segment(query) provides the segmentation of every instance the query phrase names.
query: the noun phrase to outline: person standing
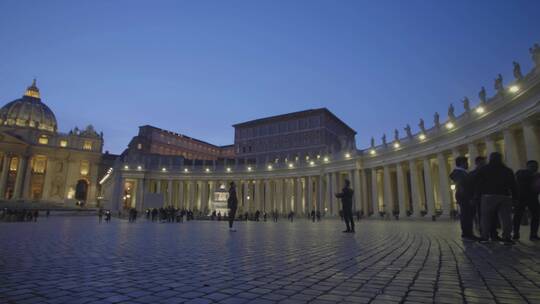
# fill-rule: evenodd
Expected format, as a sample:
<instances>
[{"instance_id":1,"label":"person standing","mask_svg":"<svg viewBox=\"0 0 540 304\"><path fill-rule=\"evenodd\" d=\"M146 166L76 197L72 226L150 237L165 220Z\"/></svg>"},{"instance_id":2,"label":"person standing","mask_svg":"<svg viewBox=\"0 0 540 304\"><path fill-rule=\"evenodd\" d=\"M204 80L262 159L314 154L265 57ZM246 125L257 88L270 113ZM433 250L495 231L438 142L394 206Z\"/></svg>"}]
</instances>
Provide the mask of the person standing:
<instances>
[{"instance_id":1,"label":"person standing","mask_svg":"<svg viewBox=\"0 0 540 304\"><path fill-rule=\"evenodd\" d=\"M473 192L470 188L470 183L468 182L469 174L467 171L468 167L468 160L465 156L460 156L455 159L456 168L451 172L450 177L456 187L455 198L460 208L460 221L462 233L461 237L466 240L477 240L473 233L474 203L472 200L472 194Z\"/></svg>"},{"instance_id":2,"label":"person standing","mask_svg":"<svg viewBox=\"0 0 540 304\"><path fill-rule=\"evenodd\" d=\"M526 164L526 169L519 170L516 174L516 176L518 187L519 198L514 210L513 227L513 240L519 240L520 236L520 228L522 217L527 207L531 215L530 230L530 235L529 237L531 241L536 241L540 240L538 236L540 209L539 197L540 189L538 189L538 183L540 183L540 176L538 173L538 162L534 160L529 160Z\"/></svg>"},{"instance_id":3,"label":"person standing","mask_svg":"<svg viewBox=\"0 0 540 304\"><path fill-rule=\"evenodd\" d=\"M492 152L489 157L489 163L479 170L475 178L475 184L481 197L481 225L482 229L480 242L484 243L489 242L490 233L494 224L494 215L497 213L501 221L503 233L502 234L502 243L506 245L511 245L516 244L511 240L512 222L512 207L513 201L517 196L517 187L512 169L504 165L501 154L497 152Z\"/></svg>"},{"instance_id":4,"label":"person standing","mask_svg":"<svg viewBox=\"0 0 540 304\"><path fill-rule=\"evenodd\" d=\"M352 209L352 199L354 191L350 187L350 181L346 179L344 188L343 188L341 193L335 194L336 198L340 198L342 203L342 212L344 221L346 225L346 229L343 233L354 233L355 231L353 214Z\"/></svg>"},{"instance_id":5,"label":"person standing","mask_svg":"<svg viewBox=\"0 0 540 304\"><path fill-rule=\"evenodd\" d=\"M228 201L227 202L227 206L229 209L229 229L232 233L236 231L233 227L233 224L237 209L238 201L236 191L236 186L234 182L231 182L230 184Z\"/></svg>"}]
</instances>

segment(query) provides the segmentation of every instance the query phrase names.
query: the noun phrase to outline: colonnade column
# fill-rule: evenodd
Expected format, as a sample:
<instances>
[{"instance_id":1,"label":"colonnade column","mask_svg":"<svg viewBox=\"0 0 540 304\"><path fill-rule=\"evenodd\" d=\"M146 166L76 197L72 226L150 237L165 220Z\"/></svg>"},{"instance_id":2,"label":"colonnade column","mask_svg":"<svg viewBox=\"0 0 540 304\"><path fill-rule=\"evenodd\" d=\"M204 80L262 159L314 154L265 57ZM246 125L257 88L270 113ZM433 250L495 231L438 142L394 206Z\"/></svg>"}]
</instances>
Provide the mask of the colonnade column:
<instances>
[{"instance_id":1,"label":"colonnade column","mask_svg":"<svg viewBox=\"0 0 540 304\"><path fill-rule=\"evenodd\" d=\"M333 214L334 207L332 203L332 197L333 199L332 192L332 173L327 173L326 176L326 193L327 207L330 214Z\"/></svg>"},{"instance_id":2,"label":"colonnade column","mask_svg":"<svg viewBox=\"0 0 540 304\"><path fill-rule=\"evenodd\" d=\"M489 159L489 155L494 152L496 152L495 142L491 137L487 137L485 140L486 148L486 155Z\"/></svg>"},{"instance_id":3,"label":"colonnade column","mask_svg":"<svg viewBox=\"0 0 540 304\"><path fill-rule=\"evenodd\" d=\"M370 208L369 210L368 204L369 206L368 197L367 178L365 169L362 169L360 175L361 181L362 201L362 209L364 216L369 216Z\"/></svg>"},{"instance_id":4,"label":"colonnade column","mask_svg":"<svg viewBox=\"0 0 540 304\"><path fill-rule=\"evenodd\" d=\"M352 184L353 182L354 196L354 202L355 210L358 211L362 210L362 199L361 195L362 195L360 179L360 173L358 169L354 169L352 175L353 179Z\"/></svg>"},{"instance_id":5,"label":"colonnade column","mask_svg":"<svg viewBox=\"0 0 540 304\"><path fill-rule=\"evenodd\" d=\"M422 209L422 205L423 201L420 194L419 181L419 177L417 167L416 160L412 159L414 160L409 160L409 167L411 183L411 202L415 217L420 217L421 215L420 213Z\"/></svg>"},{"instance_id":6,"label":"colonnade column","mask_svg":"<svg viewBox=\"0 0 540 304\"><path fill-rule=\"evenodd\" d=\"M298 215L302 213L302 207L301 209L302 199L302 178L299 177L294 180L295 182L295 197L294 202L295 200L295 205L294 212Z\"/></svg>"},{"instance_id":7,"label":"colonnade column","mask_svg":"<svg viewBox=\"0 0 540 304\"><path fill-rule=\"evenodd\" d=\"M508 166L514 170L518 170L521 166L520 165L517 148L517 145L513 131L510 129L506 129L503 131L504 149L504 153L505 161Z\"/></svg>"},{"instance_id":8,"label":"colonnade column","mask_svg":"<svg viewBox=\"0 0 540 304\"><path fill-rule=\"evenodd\" d=\"M28 157L25 173L24 171L24 177L22 191L21 197L26 200L29 200L31 197L31 193L30 189L31 185L32 165L32 158Z\"/></svg>"},{"instance_id":9,"label":"colonnade column","mask_svg":"<svg viewBox=\"0 0 540 304\"><path fill-rule=\"evenodd\" d=\"M188 186L189 186L188 192L188 196L187 209L188 209L192 210L195 202L195 183L194 181L190 181Z\"/></svg>"},{"instance_id":10,"label":"colonnade column","mask_svg":"<svg viewBox=\"0 0 540 304\"><path fill-rule=\"evenodd\" d=\"M4 153L2 163L2 170L0 174L0 199L4 199L5 197L5 192L10 162L11 156L7 155L9 154Z\"/></svg>"},{"instance_id":11,"label":"colonnade column","mask_svg":"<svg viewBox=\"0 0 540 304\"><path fill-rule=\"evenodd\" d=\"M376 212L381 211L379 210L378 183L377 172L376 168L372 168L371 171L371 185L373 210Z\"/></svg>"},{"instance_id":12,"label":"colonnade column","mask_svg":"<svg viewBox=\"0 0 540 304\"><path fill-rule=\"evenodd\" d=\"M449 177L449 173L447 169L447 161L445 155L442 153L438 153L437 157L439 172L439 180L441 196L442 204L441 209L442 207L442 213L441 217L447 218L450 214L451 208L450 202L451 204L450 188Z\"/></svg>"},{"instance_id":13,"label":"colonnade column","mask_svg":"<svg viewBox=\"0 0 540 304\"><path fill-rule=\"evenodd\" d=\"M540 162L540 134L539 136L540 130L531 122L525 121L522 126L525 145L526 153L527 160L535 160Z\"/></svg>"},{"instance_id":14,"label":"colonnade column","mask_svg":"<svg viewBox=\"0 0 540 304\"><path fill-rule=\"evenodd\" d=\"M323 198L323 197L322 178L322 177L323 176L319 175L316 182L317 188L316 202L316 206L315 211L320 211L322 208L323 202L322 204Z\"/></svg>"},{"instance_id":15,"label":"colonnade column","mask_svg":"<svg viewBox=\"0 0 540 304\"><path fill-rule=\"evenodd\" d=\"M270 209L271 193L271 185L270 180L265 180L264 183L265 188L264 209L267 213L268 212L272 209Z\"/></svg>"},{"instance_id":16,"label":"colonnade column","mask_svg":"<svg viewBox=\"0 0 540 304\"><path fill-rule=\"evenodd\" d=\"M178 183L178 192L179 206L181 209L185 208L184 191L184 181L180 180Z\"/></svg>"},{"instance_id":17,"label":"colonnade column","mask_svg":"<svg viewBox=\"0 0 540 304\"><path fill-rule=\"evenodd\" d=\"M392 215L393 211L393 205L394 201L392 189L390 173L390 169L388 165L383 166L383 173L384 201L384 210L388 215Z\"/></svg>"},{"instance_id":18,"label":"colonnade column","mask_svg":"<svg viewBox=\"0 0 540 304\"><path fill-rule=\"evenodd\" d=\"M144 187L145 185L144 180L145 182L144 178L139 178L141 179L137 179L136 190L137 190L136 195L136 209L142 211L144 208Z\"/></svg>"},{"instance_id":19,"label":"colonnade column","mask_svg":"<svg viewBox=\"0 0 540 304\"><path fill-rule=\"evenodd\" d=\"M399 212L399 216L402 217L406 217L407 213L406 210L407 190L405 182L405 174L403 166L400 162L396 164L397 185Z\"/></svg>"},{"instance_id":20,"label":"colonnade column","mask_svg":"<svg viewBox=\"0 0 540 304\"><path fill-rule=\"evenodd\" d=\"M339 172L335 172L331 174L332 186L332 193L331 191L330 196L332 199L332 205L331 203L332 209L332 215L338 215L340 209L338 203L337 205L337 200L334 199L334 194L339 191L338 188L338 182L337 180Z\"/></svg>"},{"instance_id":21,"label":"colonnade column","mask_svg":"<svg viewBox=\"0 0 540 304\"><path fill-rule=\"evenodd\" d=\"M435 214L435 208L434 191L432 177L431 163L429 158L425 158L423 161L424 183L424 189L426 198L425 205L426 210L428 215L430 216Z\"/></svg>"},{"instance_id":22,"label":"colonnade column","mask_svg":"<svg viewBox=\"0 0 540 304\"><path fill-rule=\"evenodd\" d=\"M17 199L21 198L21 193L26 170L27 162L27 158L25 157L19 157L20 161L19 161L14 189L13 199Z\"/></svg>"},{"instance_id":23,"label":"colonnade column","mask_svg":"<svg viewBox=\"0 0 540 304\"><path fill-rule=\"evenodd\" d=\"M469 143L468 146L468 152L469 168L474 168L475 164L475 160L478 155L479 155L477 145L474 143Z\"/></svg>"},{"instance_id":24,"label":"colonnade column","mask_svg":"<svg viewBox=\"0 0 540 304\"><path fill-rule=\"evenodd\" d=\"M310 212L314 209L313 204L313 184L312 186L313 181L312 176L307 176L306 179L306 195L305 193L306 201L305 212L308 213Z\"/></svg>"},{"instance_id":25,"label":"colonnade column","mask_svg":"<svg viewBox=\"0 0 540 304\"><path fill-rule=\"evenodd\" d=\"M173 205L173 181L171 180L169 180L167 186L167 204L169 205Z\"/></svg>"}]
</instances>

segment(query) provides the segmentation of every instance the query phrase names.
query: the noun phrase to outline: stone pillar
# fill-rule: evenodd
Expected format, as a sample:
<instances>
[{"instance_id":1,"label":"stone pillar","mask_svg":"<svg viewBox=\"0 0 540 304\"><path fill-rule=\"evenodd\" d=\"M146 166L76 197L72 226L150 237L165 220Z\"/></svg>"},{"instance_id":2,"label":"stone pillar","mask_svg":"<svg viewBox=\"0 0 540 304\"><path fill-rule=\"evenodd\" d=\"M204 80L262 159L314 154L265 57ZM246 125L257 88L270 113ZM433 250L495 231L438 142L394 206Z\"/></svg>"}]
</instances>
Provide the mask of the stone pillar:
<instances>
[{"instance_id":1,"label":"stone pillar","mask_svg":"<svg viewBox=\"0 0 540 304\"><path fill-rule=\"evenodd\" d=\"M496 152L495 142L492 138L488 137L485 141L486 147L486 156L489 160L489 155L494 152Z\"/></svg>"},{"instance_id":2,"label":"stone pillar","mask_svg":"<svg viewBox=\"0 0 540 304\"><path fill-rule=\"evenodd\" d=\"M368 191L367 182L366 169L362 169L360 175L361 181L362 201L362 205L361 209L363 212L364 216L369 216L370 209L369 206L370 202L368 202Z\"/></svg>"},{"instance_id":3,"label":"stone pillar","mask_svg":"<svg viewBox=\"0 0 540 304\"><path fill-rule=\"evenodd\" d=\"M353 183L354 194L353 198L354 202L355 210L358 211L362 210L362 196L360 177L360 173L358 169L354 169L352 173L351 174L353 178L352 185Z\"/></svg>"},{"instance_id":4,"label":"stone pillar","mask_svg":"<svg viewBox=\"0 0 540 304\"><path fill-rule=\"evenodd\" d=\"M468 156L469 168L472 169L475 167L475 160L479 155L477 145L474 143L469 143L468 146Z\"/></svg>"},{"instance_id":5,"label":"stone pillar","mask_svg":"<svg viewBox=\"0 0 540 304\"><path fill-rule=\"evenodd\" d=\"M16 179L14 187L14 190L13 199L20 199L23 185L23 182L25 177L27 164L27 158L22 156L19 157L19 162L17 170Z\"/></svg>"},{"instance_id":6,"label":"stone pillar","mask_svg":"<svg viewBox=\"0 0 540 304\"><path fill-rule=\"evenodd\" d=\"M332 184L332 173L327 173L326 176L326 198L327 202L326 202L328 210L329 213L332 214L334 209L333 203ZM321 212L324 211L326 210L322 210Z\"/></svg>"},{"instance_id":7,"label":"stone pillar","mask_svg":"<svg viewBox=\"0 0 540 304\"><path fill-rule=\"evenodd\" d=\"M140 211L143 211L144 209L144 179L142 178L138 179L137 178L136 191L137 189L136 198L136 206L135 208Z\"/></svg>"},{"instance_id":8,"label":"stone pillar","mask_svg":"<svg viewBox=\"0 0 540 304\"><path fill-rule=\"evenodd\" d=\"M179 208L183 209L184 207L185 209L184 189L184 181L180 180L178 182L178 190Z\"/></svg>"},{"instance_id":9,"label":"stone pillar","mask_svg":"<svg viewBox=\"0 0 540 304\"><path fill-rule=\"evenodd\" d=\"M195 185L196 185L194 181L190 181L189 183L188 196L187 209L193 210L193 207L195 207Z\"/></svg>"},{"instance_id":10,"label":"stone pillar","mask_svg":"<svg viewBox=\"0 0 540 304\"><path fill-rule=\"evenodd\" d=\"M383 175L384 203L384 210L386 214L392 216L394 207L393 205L394 203L394 199L392 190L392 186L390 173L390 169L388 165L383 166L383 171L384 177Z\"/></svg>"},{"instance_id":11,"label":"stone pillar","mask_svg":"<svg viewBox=\"0 0 540 304\"><path fill-rule=\"evenodd\" d=\"M408 192L408 188L406 184L406 179L404 170L403 166L399 161L396 165L397 185L399 211L399 215L401 219L407 217L407 209L406 205L407 205Z\"/></svg>"},{"instance_id":12,"label":"stone pillar","mask_svg":"<svg viewBox=\"0 0 540 304\"><path fill-rule=\"evenodd\" d=\"M322 200L323 202L323 190L324 190L322 186L322 175L319 175L317 181L317 188L316 207L316 211L319 210L319 211L323 208L322 204L323 206Z\"/></svg>"},{"instance_id":13,"label":"stone pillar","mask_svg":"<svg viewBox=\"0 0 540 304\"><path fill-rule=\"evenodd\" d=\"M330 195L330 196L332 199L332 205L331 203L332 209L332 215L339 215L339 210L341 209L339 205L339 202L335 199L335 193L339 191L338 186L338 182L337 180L339 172L335 172L331 174L332 187L332 191Z\"/></svg>"},{"instance_id":14,"label":"stone pillar","mask_svg":"<svg viewBox=\"0 0 540 304\"><path fill-rule=\"evenodd\" d=\"M423 201L420 193L419 176L417 167L416 160L412 159L414 160L409 160L409 167L411 182L411 201L414 212L415 217L421 217L421 213L420 213L423 209Z\"/></svg>"},{"instance_id":15,"label":"stone pillar","mask_svg":"<svg viewBox=\"0 0 540 304\"><path fill-rule=\"evenodd\" d=\"M254 198L255 204L255 211L259 210L260 211L262 210L261 206L262 200L261 181L259 180L255 180Z\"/></svg>"},{"instance_id":16,"label":"stone pillar","mask_svg":"<svg viewBox=\"0 0 540 304\"><path fill-rule=\"evenodd\" d=\"M208 186L209 190L208 208L210 212L214 211L212 202L214 201L214 194L216 190L217 181L209 181L209 185Z\"/></svg>"},{"instance_id":17,"label":"stone pillar","mask_svg":"<svg viewBox=\"0 0 540 304\"><path fill-rule=\"evenodd\" d=\"M168 180L167 187L167 204L169 205L173 205L173 182L172 180Z\"/></svg>"},{"instance_id":18,"label":"stone pillar","mask_svg":"<svg viewBox=\"0 0 540 304\"><path fill-rule=\"evenodd\" d=\"M294 179L294 186L295 190L294 199L294 212L298 215L302 213L301 205L302 203L302 178L299 177Z\"/></svg>"},{"instance_id":19,"label":"stone pillar","mask_svg":"<svg viewBox=\"0 0 540 304\"><path fill-rule=\"evenodd\" d=\"M270 180L266 180L264 181L265 189L264 210L269 213L272 209L271 208L271 202L272 198L271 191L271 182Z\"/></svg>"},{"instance_id":20,"label":"stone pillar","mask_svg":"<svg viewBox=\"0 0 540 304\"><path fill-rule=\"evenodd\" d=\"M11 158L8 154L4 153L2 163L2 170L0 174L0 199L4 199L5 197L5 192L8 174L9 172L9 167Z\"/></svg>"},{"instance_id":21,"label":"stone pillar","mask_svg":"<svg viewBox=\"0 0 540 304\"><path fill-rule=\"evenodd\" d=\"M305 194L306 200L306 205L305 212L311 212L311 210L314 210L313 201L313 180L311 176L307 176L306 179L306 196Z\"/></svg>"},{"instance_id":22,"label":"stone pillar","mask_svg":"<svg viewBox=\"0 0 540 304\"><path fill-rule=\"evenodd\" d=\"M434 192L432 176L431 164L429 159L426 157L423 161L424 182L425 198L426 199L425 203L425 207L427 211L427 216L431 216L435 214L435 205Z\"/></svg>"},{"instance_id":23,"label":"stone pillar","mask_svg":"<svg viewBox=\"0 0 540 304\"><path fill-rule=\"evenodd\" d=\"M204 180L200 182L201 202L200 211L201 211L205 212L205 208L207 212L209 209L208 190L208 182L205 180Z\"/></svg>"},{"instance_id":24,"label":"stone pillar","mask_svg":"<svg viewBox=\"0 0 540 304\"><path fill-rule=\"evenodd\" d=\"M531 122L525 121L522 126L527 160L535 160L540 162L540 130Z\"/></svg>"},{"instance_id":25,"label":"stone pillar","mask_svg":"<svg viewBox=\"0 0 540 304\"><path fill-rule=\"evenodd\" d=\"M21 196L24 200L30 200L31 196L30 190L31 186L32 166L32 158L28 156L27 163L25 170L23 184Z\"/></svg>"},{"instance_id":26,"label":"stone pillar","mask_svg":"<svg viewBox=\"0 0 540 304\"><path fill-rule=\"evenodd\" d=\"M437 154L437 158L439 170L439 179L441 196L442 204L441 209L442 207L442 213L441 217L448 218L450 214L451 209L451 195L450 191L449 174L447 167L447 161L446 156L442 153Z\"/></svg>"},{"instance_id":27,"label":"stone pillar","mask_svg":"<svg viewBox=\"0 0 540 304\"><path fill-rule=\"evenodd\" d=\"M159 180L156 180L156 193L159 193L157 194L161 193L161 180L157 179Z\"/></svg>"},{"instance_id":28,"label":"stone pillar","mask_svg":"<svg viewBox=\"0 0 540 304\"><path fill-rule=\"evenodd\" d=\"M503 131L504 143L504 156L506 165L515 171L519 169L521 166L519 159L517 148L517 145L513 131L510 129L506 129Z\"/></svg>"},{"instance_id":29,"label":"stone pillar","mask_svg":"<svg viewBox=\"0 0 540 304\"><path fill-rule=\"evenodd\" d=\"M371 185L373 210L375 214L376 213L380 211L379 208L378 185L377 176L377 172L376 168L372 168L371 171L371 178L372 182Z\"/></svg>"}]
</instances>

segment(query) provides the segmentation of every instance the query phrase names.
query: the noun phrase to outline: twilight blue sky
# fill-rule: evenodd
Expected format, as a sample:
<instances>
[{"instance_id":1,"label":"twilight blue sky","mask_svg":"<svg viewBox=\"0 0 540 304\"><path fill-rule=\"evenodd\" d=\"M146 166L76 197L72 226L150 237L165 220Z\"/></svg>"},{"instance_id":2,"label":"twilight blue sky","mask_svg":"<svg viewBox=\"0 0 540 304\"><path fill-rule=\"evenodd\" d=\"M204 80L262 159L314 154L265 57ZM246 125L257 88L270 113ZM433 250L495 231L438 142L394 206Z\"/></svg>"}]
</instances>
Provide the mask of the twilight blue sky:
<instances>
[{"instance_id":1,"label":"twilight blue sky","mask_svg":"<svg viewBox=\"0 0 540 304\"><path fill-rule=\"evenodd\" d=\"M105 134L105 149L117 153L123 150L140 125L151 124L220 145L233 143L233 123L310 108L327 107L358 132L357 141L359 148L367 147L372 134L379 141L384 132L391 139L395 127L401 129L409 122L415 131L419 118L423 117L429 127L435 110L445 117L449 103L453 102L460 114L462 97L468 95L476 105L479 87L485 84L489 96L493 91L493 79L501 72L508 82L512 77L512 60L520 61L523 71L528 71L532 65L527 48L540 40L540 1L285 1L39 1L1 0L0 5L0 103L4 104L21 96L33 77L37 77L43 100L55 112L61 131L92 124Z\"/></svg>"}]
</instances>

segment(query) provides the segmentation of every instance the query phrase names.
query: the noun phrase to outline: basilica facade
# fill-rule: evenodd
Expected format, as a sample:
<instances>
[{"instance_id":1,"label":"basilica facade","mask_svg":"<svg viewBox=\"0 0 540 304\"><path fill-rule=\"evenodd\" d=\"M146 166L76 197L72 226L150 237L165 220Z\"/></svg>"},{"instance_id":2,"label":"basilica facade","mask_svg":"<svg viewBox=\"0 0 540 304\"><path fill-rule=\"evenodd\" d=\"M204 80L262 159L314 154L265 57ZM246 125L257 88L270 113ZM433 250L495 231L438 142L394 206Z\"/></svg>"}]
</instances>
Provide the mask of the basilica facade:
<instances>
[{"instance_id":1,"label":"basilica facade","mask_svg":"<svg viewBox=\"0 0 540 304\"><path fill-rule=\"evenodd\" d=\"M1 158L0 181L0 202L37 202L42 206L74 207L78 204L85 204L95 206L97 202L99 166L102 160L102 151L103 141L102 134L98 134L91 125L83 129L75 128L66 133L59 132L56 118L53 112L41 99L39 90L34 80L22 97L5 104L0 110L0 148Z\"/></svg>"}]
</instances>

